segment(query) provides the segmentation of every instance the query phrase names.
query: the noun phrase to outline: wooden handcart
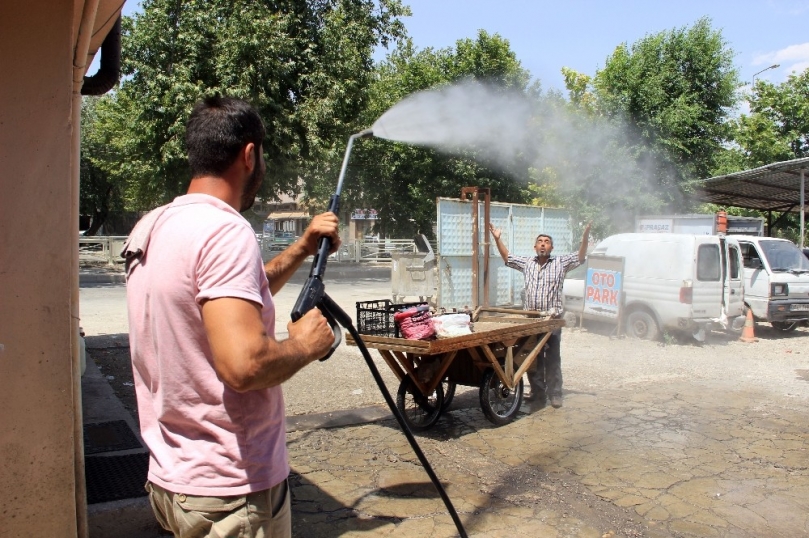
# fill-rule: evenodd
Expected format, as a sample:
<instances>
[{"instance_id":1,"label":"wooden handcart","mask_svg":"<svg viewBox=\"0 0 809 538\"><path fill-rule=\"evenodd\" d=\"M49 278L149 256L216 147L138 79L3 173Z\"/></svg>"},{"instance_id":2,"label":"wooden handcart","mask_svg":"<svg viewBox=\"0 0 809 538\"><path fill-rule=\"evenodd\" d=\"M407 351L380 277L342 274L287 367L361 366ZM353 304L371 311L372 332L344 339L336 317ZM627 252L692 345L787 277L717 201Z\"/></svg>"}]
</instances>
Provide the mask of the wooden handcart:
<instances>
[{"instance_id":1,"label":"wooden handcart","mask_svg":"<svg viewBox=\"0 0 809 538\"><path fill-rule=\"evenodd\" d=\"M503 425L512 421L519 411L523 397L523 374L531 367L553 331L564 326L565 322L559 319L518 317L512 314L525 312L494 308L478 310L474 316L473 334L424 341L373 335L360 335L367 348L376 349L400 381L397 397L397 406L412 430L424 430L433 426L448 407L454 395L456 385L479 387L480 404L486 418L496 425ZM346 340L349 345L357 345L349 335Z\"/></svg>"}]
</instances>

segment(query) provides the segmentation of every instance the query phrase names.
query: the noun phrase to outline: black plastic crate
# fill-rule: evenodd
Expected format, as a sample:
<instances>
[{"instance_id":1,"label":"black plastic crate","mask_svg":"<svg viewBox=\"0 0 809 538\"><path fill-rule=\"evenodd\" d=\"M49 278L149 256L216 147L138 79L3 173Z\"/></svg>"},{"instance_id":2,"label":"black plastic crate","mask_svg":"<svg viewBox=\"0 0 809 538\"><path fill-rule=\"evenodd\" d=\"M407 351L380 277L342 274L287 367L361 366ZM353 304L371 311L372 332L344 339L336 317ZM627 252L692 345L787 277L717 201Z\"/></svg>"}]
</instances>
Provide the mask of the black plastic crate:
<instances>
[{"instance_id":1,"label":"black plastic crate","mask_svg":"<svg viewBox=\"0 0 809 538\"><path fill-rule=\"evenodd\" d=\"M394 320L394 314L399 311L411 307L428 304L424 302L406 303L397 304L387 299L382 300L356 302L357 312L357 331L361 334L386 337L400 338L401 334Z\"/></svg>"}]
</instances>

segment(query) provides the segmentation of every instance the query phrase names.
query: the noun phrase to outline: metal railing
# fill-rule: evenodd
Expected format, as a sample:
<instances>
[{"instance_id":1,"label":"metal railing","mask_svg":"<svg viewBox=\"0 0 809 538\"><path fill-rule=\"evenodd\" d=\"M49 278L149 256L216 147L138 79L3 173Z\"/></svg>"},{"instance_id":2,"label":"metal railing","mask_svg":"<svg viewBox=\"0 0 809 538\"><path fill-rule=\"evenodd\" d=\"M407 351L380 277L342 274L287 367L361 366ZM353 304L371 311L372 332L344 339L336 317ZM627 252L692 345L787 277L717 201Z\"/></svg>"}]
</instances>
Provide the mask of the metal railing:
<instances>
[{"instance_id":1,"label":"metal railing","mask_svg":"<svg viewBox=\"0 0 809 538\"><path fill-rule=\"evenodd\" d=\"M384 263L390 262L394 253L413 253L417 251L414 241L405 239L395 239L391 240L369 241L362 241L352 242L341 246L341 249L333 256L338 261L361 262Z\"/></svg>"},{"instance_id":2,"label":"metal railing","mask_svg":"<svg viewBox=\"0 0 809 538\"><path fill-rule=\"evenodd\" d=\"M93 263L106 263L111 265L125 261L120 256L121 251L127 238L126 236L95 236L85 237L83 236L79 238L79 258L80 262Z\"/></svg>"},{"instance_id":3,"label":"metal railing","mask_svg":"<svg viewBox=\"0 0 809 538\"><path fill-rule=\"evenodd\" d=\"M399 252L412 253L417 251L414 241L405 239L395 239L393 240L367 241L357 241L342 244L339 250L330 256L330 261L361 263L390 263L393 254ZM288 243L265 241L261 243L263 257L267 260L278 254L287 247Z\"/></svg>"},{"instance_id":4,"label":"metal railing","mask_svg":"<svg viewBox=\"0 0 809 538\"><path fill-rule=\"evenodd\" d=\"M413 240L407 239L384 239L377 241L359 241L351 242L341 245L339 251L333 254L330 259L337 262L372 263L390 263L393 253L417 253L417 248ZM95 236L87 237L81 236L79 240L79 256L80 262L93 263L105 263L112 265L125 261L119 256L127 236ZM257 238L261 246L264 258L271 257L286 248L289 242L274 242Z\"/></svg>"}]
</instances>

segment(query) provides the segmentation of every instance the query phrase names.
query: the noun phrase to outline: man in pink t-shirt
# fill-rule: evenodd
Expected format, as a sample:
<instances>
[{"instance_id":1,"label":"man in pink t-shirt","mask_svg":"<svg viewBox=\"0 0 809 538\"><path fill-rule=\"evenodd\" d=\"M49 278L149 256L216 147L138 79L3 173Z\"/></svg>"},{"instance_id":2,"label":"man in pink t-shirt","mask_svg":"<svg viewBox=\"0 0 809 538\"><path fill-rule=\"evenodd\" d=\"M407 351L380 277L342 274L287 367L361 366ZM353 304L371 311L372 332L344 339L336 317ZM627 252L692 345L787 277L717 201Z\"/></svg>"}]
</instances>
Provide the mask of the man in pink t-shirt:
<instances>
[{"instance_id":1,"label":"man in pink t-shirt","mask_svg":"<svg viewBox=\"0 0 809 538\"><path fill-rule=\"evenodd\" d=\"M187 193L142 220L130 236L130 243L139 237L139 256L128 263L127 289L131 352L142 435L151 453L147 487L155 515L163 527L178 536L290 536L291 529L284 405L281 384L309 363L326 355L335 337L323 315L316 308L288 327L289 338L280 342L274 338L275 312L272 298L309 255L315 254L320 237L329 236L334 251L340 246L337 217L331 213L316 216L300 240L264 266L252 227L239 213L252 206L265 172L262 144L265 133L261 117L248 103L234 99L213 97L196 104L187 124L186 143L192 176Z\"/></svg>"}]
</instances>

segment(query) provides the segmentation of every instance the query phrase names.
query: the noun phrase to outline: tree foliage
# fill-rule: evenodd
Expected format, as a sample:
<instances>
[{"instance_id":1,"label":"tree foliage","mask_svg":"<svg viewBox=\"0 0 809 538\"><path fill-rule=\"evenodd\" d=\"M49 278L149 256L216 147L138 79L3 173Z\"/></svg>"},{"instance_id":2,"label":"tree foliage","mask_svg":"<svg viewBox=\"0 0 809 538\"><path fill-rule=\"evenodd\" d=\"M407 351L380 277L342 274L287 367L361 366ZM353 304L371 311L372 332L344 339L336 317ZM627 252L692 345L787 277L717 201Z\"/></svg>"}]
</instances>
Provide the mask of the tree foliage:
<instances>
[{"instance_id":1,"label":"tree foliage","mask_svg":"<svg viewBox=\"0 0 809 538\"><path fill-rule=\"evenodd\" d=\"M786 81L780 84L773 84L766 81L757 81L752 93L748 98L750 113L741 116L734 124L735 141L742 158L740 164L748 168L762 166L769 163L805 157L809 156L809 69L802 73L790 75Z\"/></svg>"},{"instance_id":2,"label":"tree foliage","mask_svg":"<svg viewBox=\"0 0 809 538\"><path fill-rule=\"evenodd\" d=\"M789 76L785 83L775 84L761 80L757 81L751 94L746 97L749 104L750 111L731 123L734 143L719 154L713 175L721 175L766 165L770 163L809 157L809 70ZM800 236L799 215L789 214L778 220L779 233L796 241Z\"/></svg>"},{"instance_id":3,"label":"tree foliage","mask_svg":"<svg viewBox=\"0 0 809 538\"><path fill-rule=\"evenodd\" d=\"M593 220L593 234L602 236L632 229L635 217L641 214L670 213L691 209L687 194L690 180L706 177L716 165L717 154L728 139L727 117L736 103L737 74L732 62L733 54L719 32L712 30L709 19L701 19L692 26L648 35L632 45L620 44L607 59L605 66L592 77L568 68L562 69L568 94L567 102L557 103L552 110L564 125L560 132L564 142L556 145L564 149L562 159L539 172L542 181L550 181L555 187L536 188L537 192L559 198L583 220Z\"/></svg>"},{"instance_id":4,"label":"tree foliage","mask_svg":"<svg viewBox=\"0 0 809 538\"><path fill-rule=\"evenodd\" d=\"M495 200L567 206L582 220L596 219L595 230L604 234L621 229L620 219L630 222L636 214L689 209L685 192L691 180L707 177L718 169L806 150L805 131L790 118L805 116L802 106L807 80L796 78L788 90L759 82L750 115L731 125L727 116L736 103L737 74L731 49L706 18L692 26L648 35L634 44L618 46L593 78L564 67L568 99L555 92L541 92L503 37L483 31L448 48L416 50L406 36L400 17L410 13L400 0L260 0L252 3L229 0L145 0L141 14L124 20L123 82L115 93L96 102L83 155L82 181L88 204L104 205L97 193L107 192L129 209L149 209L183 192L188 177L183 128L193 104L203 96L216 93L245 98L258 107L269 129L264 148L268 169L261 196L305 193L308 204L322 210L335 186L349 134L369 127L393 105L415 92L473 79L499 91L517 93L531 103L527 122L532 143L520 147L509 164L494 166L486 157L485 147L470 147L451 153L373 138L356 142L343 188L343 206L378 210L377 232L399 236L433 231L436 197L458 197L463 186L490 187ZM397 44L385 60L375 66L371 57L377 45ZM726 145L733 126L737 146Z\"/></svg>"},{"instance_id":5,"label":"tree foliage","mask_svg":"<svg viewBox=\"0 0 809 538\"><path fill-rule=\"evenodd\" d=\"M111 159L107 150L109 146L105 131L99 129L97 104L99 98L89 97L84 97L82 101L81 118L83 127L80 152L80 214L92 217L85 234L89 236L96 235L111 212L120 211L124 205L122 189L120 184L115 181L105 169L105 165Z\"/></svg>"},{"instance_id":6,"label":"tree foliage","mask_svg":"<svg viewBox=\"0 0 809 538\"><path fill-rule=\"evenodd\" d=\"M123 81L113 97L99 104L98 128L109 143L106 171L110 177L125 184L128 206L132 209L149 209L183 192L189 176L184 145L185 123L192 107L201 97L217 93L246 99L258 108L266 124L268 133L264 146L267 169L262 196L299 192L301 177L312 181L324 162L331 162L344 135L365 106L366 93L372 74L374 47L402 37L405 32L399 17L409 13L398 0L265 0L250 2L231 0L145 0L140 13L123 21Z\"/></svg>"},{"instance_id":7,"label":"tree foliage","mask_svg":"<svg viewBox=\"0 0 809 538\"><path fill-rule=\"evenodd\" d=\"M607 116L625 120L629 126L637 162L641 163L659 187L659 193L675 210L682 209L679 193L690 180L708 177L715 164L714 158L729 136L727 118L737 102L738 73L733 64L733 54L719 30L714 30L709 19L703 17L692 26L649 35L630 46L622 44L608 57L604 69L598 71L594 79L594 85L600 108Z\"/></svg>"}]
</instances>

